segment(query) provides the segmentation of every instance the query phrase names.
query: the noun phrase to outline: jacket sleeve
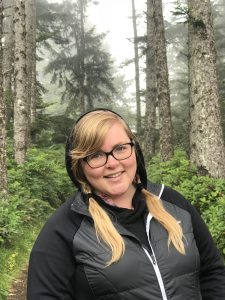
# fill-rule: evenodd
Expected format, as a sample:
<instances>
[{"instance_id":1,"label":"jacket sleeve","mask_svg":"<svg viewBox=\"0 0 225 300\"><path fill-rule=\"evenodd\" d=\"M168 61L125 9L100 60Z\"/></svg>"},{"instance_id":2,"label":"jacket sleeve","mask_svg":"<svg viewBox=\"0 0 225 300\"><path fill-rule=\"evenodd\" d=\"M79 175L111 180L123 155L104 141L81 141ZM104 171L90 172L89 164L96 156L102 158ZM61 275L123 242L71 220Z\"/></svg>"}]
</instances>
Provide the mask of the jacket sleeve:
<instances>
[{"instance_id":1,"label":"jacket sleeve","mask_svg":"<svg viewBox=\"0 0 225 300\"><path fill-rule=\"evenodd\" d=\"M173 203L186 210L191 214L194 235L197 247L199 251L200 257L200 282L202 297L203 300L225 300L225 268L223 260L217 248L207 227L205 223L195 208L179 193L167 187L165 188L165 192Z\"/></svg>"},{"instance_id":2,"label":"jacket sleeve","mask_svg":"<svg viewBox=\"0 0 225 300\"><path fill-rule=\"evenodd\" d=\"M72 246L74 233L76 229L75 225L71 223L69 217L64 213L63 209L60 208L50 219L45 225L38 237L31 252L28 271L27 294L27 300L70 300L75 300L74 278L74 274L76 266L75 260L73 256L73 248Z\"/></svg>"},{"instance_id":3,"label":"jacket sleeve","mask_svg":"<svg viewBox=\"0 0 225 300\"><path fill-rule=\"evenodd\" d=\"M189 210L191 212L194 234L196 242L200 255L200 283L202 295L202 300L220 300L225 299L225 268L224 263L217 249L210 233L206 225L194 207L190 205Z\"/></svg>"}]
</instances>

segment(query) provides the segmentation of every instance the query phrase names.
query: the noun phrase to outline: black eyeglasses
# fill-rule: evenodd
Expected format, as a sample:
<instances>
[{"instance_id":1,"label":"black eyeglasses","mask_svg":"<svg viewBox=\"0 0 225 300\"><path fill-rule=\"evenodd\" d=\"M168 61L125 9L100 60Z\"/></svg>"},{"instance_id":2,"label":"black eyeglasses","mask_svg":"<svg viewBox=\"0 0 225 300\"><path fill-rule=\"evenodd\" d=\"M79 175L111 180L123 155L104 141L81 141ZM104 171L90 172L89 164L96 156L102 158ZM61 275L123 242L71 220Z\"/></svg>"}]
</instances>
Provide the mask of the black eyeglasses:
<instances>
[{"instance_id":1,"label":"black eyeglasses","mask_svg":"<svg viewBox=\"0 0 225 300\"><path fill-rule=\"evenodd\" d=\"M88 163L88 165L92 168L98 168L103 166L107 163L108 159L108 156L111 155L118 161L127 159L128 158L132 155L134 143L130 142L131 143L127 143L119 145L118 145L115 147L109 152L107 152L99 151L89 155L87 157L83 158L84 161Z\"/></svg>"}]
</instances>

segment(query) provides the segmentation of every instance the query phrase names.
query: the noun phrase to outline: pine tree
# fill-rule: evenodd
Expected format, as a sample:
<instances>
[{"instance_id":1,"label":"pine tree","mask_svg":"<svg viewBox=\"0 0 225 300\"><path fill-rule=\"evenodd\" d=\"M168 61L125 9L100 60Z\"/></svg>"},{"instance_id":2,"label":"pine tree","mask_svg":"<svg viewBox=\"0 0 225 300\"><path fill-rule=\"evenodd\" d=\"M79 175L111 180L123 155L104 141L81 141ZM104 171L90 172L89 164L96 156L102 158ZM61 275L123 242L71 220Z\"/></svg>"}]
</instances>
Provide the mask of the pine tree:
<instances>
[{"instance_id":1,"label":"pine tree","mask_svg":"<svg viewBox=\"0 0 225 300\"><path fill-rule=\"evenodd\" d=\"M219 99L218 82L216 64L216 56L211 8L210 1L198 2L190 0L188 2L189 17L188 21L189 29L189 75L190 97L190 115L191 119L190 138L190 161L198 167L199 173L218 178L225 178L225 152L223 136L219 103Z\"/></svg>"},{"instance_id":2,"label":"pine tree","mask_svg":"<svg viewBox=\"0 0 225 300\"><path fill-rule=\"evenodd\" d=\"M81 112L94 107L96 101L100 102L104 102L110 99L112 93L116 93L113 83L112 68L112 63L109 53L102 48L102 41L106 35L102 34L95 34L95 29L86 26L85 18L86 20L84 3L80 1L74 3L67 1L55 7L55 11L58 11L58 24L60 24L60 41L51 52L52 59L46 69L46 73L52 73L52 82L56 82L63 88L62 101L67 103L68 107L68 112L74 114Z\"/></svg>"},{"instance_id":3,"label":"pine tree","mask_svg":"<svg viewBox=\"0 0 225 300\"><path fill-rule=\"evenodd\" d=\"M143 148L146 159L151 158L155 153L155 137L156 115L156 100L157 102L156 93L156 86L157 78L156 80L155 47L155 42L156 44L155 38L154 31L155 33L154 11L153 0L147 0L147 37L146 60L146 95L145 124L145 129L144 146Z\"/></svg>"},{"instance_id":4,"label":"pine tree","mask_svg":"<svg viewBox=\"0 0 225 300\"><path fill-rule=\"evenodd\" d=\"M11 122L13 118L13 84L14 62L14 41L13 24L14 4L14 0L3 0L4 15L3 24L3 38L4 42L3 47L3 75L4 73L3 80L3 94L4 100L6 107L7 123Z\"/></svg>"},{"instance_id":5,"label":"pine tree","mask_svg":"<svg viewBox=\"0 0 225 300\"><path fill-rule=\"evenodd\" d=\"M25 18L25 0L16 0L15 5L15 89L14 112L14 156L17 163L20 164L24 162L26 157L27 145L28 114L26 88L27 77L26 62L26 41Z\"/></svg>"},{"instance_id":6,"label":"pine tree","mask_svg":"<svg viewBox=\"0 0 225 300\"><path fill-rule=\"evenodd\" d=\"M36 54L35 56L36 48L36 29L35 22L36 24L35 13L35 0L26 0L25 4L26 26L26 71L27 75L26 90L27 100L26 98L27 104L27 112L28 119L27 117L28 126L27 130L28 136L28 144L30 140L31 124L34 120L35 110L36 109L35 104L35 98L36 76ZM32 120L30 119L32 115Z\"/></svg>"},{"instance_id":7,"label":"pine tree","mask_svg":"<svg viewBox=\"0 0 225 300\"><path fill-rule=\"evenodd\" d=\"M156 69L157 83L157 97L159 104L159 115L160 137L160 155L163 162L171 158L173 154L173 134L171 116L170 99L170 95L168 74L167 57L165 35L164 24L162 8L162 0L154 0L153 2L155 13L155 45L156 49L155 56Z\"/></svg>"},{"instance_id":8,"label":"pine tree","mask_svg":"<svg viewBox=\"0 0 225 300\"><path fill-rule=\"evenodd\" d=\"M132 4L132 19L133 23L134 41L134 56L135 72L135 76L136 96L136 128L137 136L139 136L140 138L142 124L141 123L141 107L140 92L140 88L139 69L139 63L138 44L137 24L136 18L135 1L136 0L131 0Z\"/></svg>"},{"instance_id":9,"label":"pine tree","mask_svg":"<svg viewBox=\"0 0 225 300\"><path fill-rule=\"evenodd\" d=\"M6 193L7 191L7 178L6 157L6 116L4 99L3 94L3 68L2 64L3 56L2 37L3 13L3 6L1 1L0 4L0 175L0 193Z\"/></svg>"}]
</instances>

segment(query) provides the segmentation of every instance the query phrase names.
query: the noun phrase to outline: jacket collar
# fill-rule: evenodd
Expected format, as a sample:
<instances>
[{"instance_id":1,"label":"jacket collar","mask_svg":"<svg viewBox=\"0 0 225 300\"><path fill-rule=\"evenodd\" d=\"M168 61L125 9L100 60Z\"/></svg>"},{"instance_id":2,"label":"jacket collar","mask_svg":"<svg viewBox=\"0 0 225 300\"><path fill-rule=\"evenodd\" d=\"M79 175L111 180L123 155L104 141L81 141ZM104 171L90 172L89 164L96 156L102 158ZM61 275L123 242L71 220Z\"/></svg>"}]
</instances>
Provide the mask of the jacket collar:
<instances>
[{"instance_id":1,"label":"jacket collar","mask_svg":"<svg viewBox=\"0 0 225 300\"><path fill-rule=\"evenodd\" d=\"M85 216L91 217L90 212L89 214L87 203L87 199L84 199L84 197L80 190L78 190L76 194L73 202L71 206L71 210L75 211L75 212ZM164 189L164 185L159 184L155 184L148 181L147 188L148 190L160 198L162 194Z\"/></svg>"},{"instance_id":2,"label":"jacket collar","mask_svg":"<svg viewBox=\"0 0 225 300\"><path fill-rule=\"evenodd\" d=\"M79 191L75 194L73 203L71 205L71 210L79 214L92 219L92 218L88 210L87 201L83 196L81 192ZM135 235L128 231L121 225L118 223L114 223L115 228L117 229L120 234L126 236L130 236L134 238L140 243L140 241Z\"/></svg>"}]
</instances>

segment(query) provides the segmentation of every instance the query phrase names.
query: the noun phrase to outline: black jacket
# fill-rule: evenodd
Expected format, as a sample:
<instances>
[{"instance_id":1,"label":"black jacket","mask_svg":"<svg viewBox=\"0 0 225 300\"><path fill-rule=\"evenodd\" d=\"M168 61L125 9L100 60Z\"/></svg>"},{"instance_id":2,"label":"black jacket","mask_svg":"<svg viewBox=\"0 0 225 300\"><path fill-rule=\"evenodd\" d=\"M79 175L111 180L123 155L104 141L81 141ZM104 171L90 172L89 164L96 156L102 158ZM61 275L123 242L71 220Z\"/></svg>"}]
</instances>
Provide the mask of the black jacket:
<instances>
[{"instance_id":1,"label":"black jacket","mask_svg":"<svg viewBox=\"0 0 225 300\"><path fill-rule=\"evenodd\" d=\"M150 189L159 194L165 207L176 219L180 221L186 238L186 255L179 254L172 245L168 250L167 241L168 237L164 228L149 214L146 219L146 210L140 217L144 221L150 243L147 246L143 238L143 233L133 232L131 224L121 224L123 220L112 218L116 227L125 240L126 250L124 255L118 263L105 267L106 262L110 257L110 252L104 244L98 242L95 233L92 220L89 214L84 200L80 192L61 206L53 215L42 230L33 248L30 258L28 282L28 300L91 300L95 299L102 300L154 300L158 299L179 300L225 300L225 268L206 226L196 210L177 192L169 188L160 187L160 192L157 186L151 184ZM139 194L135 193L139 201L144 201Z\"/></svg>"}]
</instances>

